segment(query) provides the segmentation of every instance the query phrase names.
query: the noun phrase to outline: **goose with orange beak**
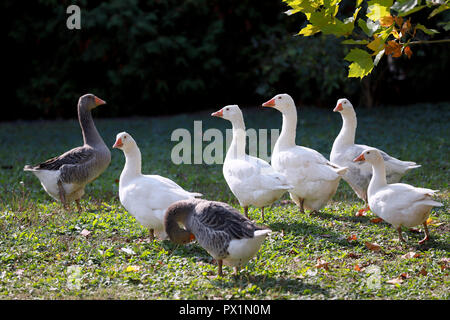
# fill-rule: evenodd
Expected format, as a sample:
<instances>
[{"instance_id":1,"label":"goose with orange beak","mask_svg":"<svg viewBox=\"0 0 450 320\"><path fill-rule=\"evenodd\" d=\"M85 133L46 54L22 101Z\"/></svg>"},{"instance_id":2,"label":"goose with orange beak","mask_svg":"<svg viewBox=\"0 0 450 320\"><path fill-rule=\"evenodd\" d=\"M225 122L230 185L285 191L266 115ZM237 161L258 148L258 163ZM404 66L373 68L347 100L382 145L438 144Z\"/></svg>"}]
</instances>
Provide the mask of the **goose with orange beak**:
<instances>
[{"instance_id":1,"label":"goose with orange beak","mask_svg":"<svg viewBox=\"0 0 450 320\"><path fill-rule=\"evenodd\" d=\"M340 179L345 173L347 169L329 161L317 151L307 147L299 146L295 144L297 121L297 110L292 97L287 94L279 94L261 105L267 107L273 108L281 112L283 120L281 133L274 147L271 160L272 167L286 177L289 185L295 187L289 191L291 199L299 206L301 212L308 209L316 212L323 208L334 195L337 189Z\"/></svg>"},{"instance_id":2,"label":"goose with orange beak","mask_svg":"<svg viewBox=\"0 0 450 320\"><path fill-rule=\"evenodd\" d=\"M231 122L233 131L233 138L225 158L223 165L223 175L230 189L244 209L245 216L248 217L248 207L251 205L261 208L261 216L264 221L264 207L269 205L280 198L287 191L293 187L288 184L286 176L277 172L264 160L246 154L246 131L242 111L237 105L228 105L216 112L212 113L212 116L223 118Z\"/></svg>"},{"instance_id":3,"label":"goose with orange beak","mask_svg":"<svg viewBox=\"0 0 450 320\"><path fill-rule=\"evenodd\" d=\"M422 244L430 238L426 222L433 207L441 207L443 204L434 200L433 197L438 190L434 190L425 188L419 188L403 183L395 183L391 184L387 183L385 166L385 162L380 151L374 148L369 148L356 157L353 162L367 162L373 169L373 173L368 188L368 203L372 212L385 221L391 224L398 232L399 240L405 242L402 234L402 227L406 227L410 228L421 224L424 226L425 236L418 244Z\"/></svg>"},{"instance_id":4,"label":"goose with orange beak","mask_svg":"<svg viewBox=\"0 0 450 320\"><path fill-rule=\"evenodd\" d=\"M85 186L89 183L93 181L103 173L109 165L111 160L110 152L97 130L92 117L91 111L97 107L106 104L106 102L92 94L86 94L78 99L78 116L83 138L83 146L77 147L66 152L59 156L55 157L36 165L26 165L23 171L31 171L37 176L46 192L52 197L62 203L68 211L70 202L75 201L80 213L82 209L80 203L81 198L85 192Z\"/></svg>"},{"instance_id":5,"label":"goose with orange beak","mask_svg":"<svg viewBox=\"0 0 450 320\"><path fill-rule=\"evenodd\" d=\"M167 235L164 228L164 214L166 209L173 203L180 200L192 199L203 194L186 191L170 179L157 175L143 175L141 171L141 152L132 136L126 132L122 132L116 135L116 140L113 147L122 150L125 156L125 165L121 174L119 182L119 198L124 208L140 223L144 226L149 229L150 240L153 241L156 235L159 239L167 239Z\"/></svg>"},{"instance_id":6,"label":"goose with orange beak","mask_svg":"<svg viewBox=\"0 0 450 320\"><path fill-rule=\"evenodd\" d=\"M365 204L365 208L358 211L357 215L364 215L369 209L367 201L367 190L372 174L372 168L370 164L363 162L353 162L353 159L359 155L365 150L372 147L365 145L355 144L355 139L357 124L357 118L353 106L348 99L343 98L338 100L333 111L341 114L343 122L341 129L333 144L330 156L330 161L338 165L348 167L348 169L343 178L352 188L359 198L363 200ZM420 167L415 162L399 160L378 149L385 162L386 173L388 183L394 183L399 182L404 175L411 170Z\"/></svg>"}]
</instances>

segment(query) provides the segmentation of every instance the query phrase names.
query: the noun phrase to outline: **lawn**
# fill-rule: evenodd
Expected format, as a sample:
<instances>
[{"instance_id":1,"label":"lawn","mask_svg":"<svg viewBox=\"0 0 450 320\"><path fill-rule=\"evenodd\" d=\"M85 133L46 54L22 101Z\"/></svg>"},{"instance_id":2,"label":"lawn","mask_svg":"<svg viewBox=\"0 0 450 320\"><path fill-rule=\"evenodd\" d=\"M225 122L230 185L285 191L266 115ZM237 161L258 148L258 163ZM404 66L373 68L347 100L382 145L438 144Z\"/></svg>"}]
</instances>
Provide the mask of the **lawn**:
<instances>
[{"instance_id":1,"label":"lawn","mask_svg":"<svg viewBox=\"0 0 450 320\"><path fill-rule=\"evenodd\" d=\"M121 150L112 150L112 161L105 173L87 187L82 202L84 213L66 212L44 192L36 176L22 171L23 165L42 161L81 144L81 135L77 120L41 121L19 121L0 124L0 299L358 299L449 299L449 177L450 103L440 103L357 111L358 119L357 142L375 146L401 159L415 161L423 166L404 177L403 182L440 190L439 199L445 206L433 210L429 227L432 239L424 245L417 245L423 235L422 230L404 230L405 244L397 242L397 232L385 222L374 223L372 214L362 217L354 216L363 204L343 180L332 202L318 214L302 214L286 195L265 211L265 222L261 221L259 210L251 207L250 215L257 223L269 226L274 231L265 241L255 258L248 263L238 276L232 276L233 268L225 267L222 279L215 276L217 268L208 254L195 243L183 246L164 241L148 242L148 231L123 209L118 199L118 180L125 160ZM193 120L202 120L203 129L217 128L223 131L231 126L228 121L210 117L210 112L153 118L95 119L97 127L108 146L113 146L117 132L126 131L134 137L143 153L143 173L157 174L170 178L188 190L203 193L206 199L224 201L241 210L223 179L221 165L175 165L170 161L171 149L178 143L170 141L171 132L180 127L193 132ZM328 158L333 141L341 127L341 116L329 110L301 107L296 143L316 149ZM247 128L281 128L281 116L277 111L260 108L243 108ZM378 250L368 248L367 243L379 245Z\"/></svg>"}]
</instances>

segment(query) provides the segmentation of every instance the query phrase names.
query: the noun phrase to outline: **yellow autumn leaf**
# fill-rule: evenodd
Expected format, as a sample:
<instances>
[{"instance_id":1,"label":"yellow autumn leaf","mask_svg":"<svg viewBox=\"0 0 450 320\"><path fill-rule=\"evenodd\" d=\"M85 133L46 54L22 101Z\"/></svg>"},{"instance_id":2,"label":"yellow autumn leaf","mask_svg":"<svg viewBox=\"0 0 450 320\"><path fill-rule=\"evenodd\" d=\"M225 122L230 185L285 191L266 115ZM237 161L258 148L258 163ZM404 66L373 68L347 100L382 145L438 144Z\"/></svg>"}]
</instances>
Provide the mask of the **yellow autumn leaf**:
<instances>
[{"instance_id":1,"label":"yellow autumn leaf","mask_svg":"<svg viewBox=\"0 0 450 320\"><path fill-rule=\"evenodd\" d=\"M395 38L399 40L401 38L402 34L401 33L397 33L399 32L394 28L391 33Z\"/></svg>"},{"instance_id":2,"label":"yellow autumn leaf","mask_svg":"<svg viewBox=\"0 0 450 320\"><path fill-rule=\"evenodd\" d=\"M301 30L300 29L299 35L310 36L316 33L320 32L320 28L312 25L313 24L308 24L308 25Z\"/></svg>"},{"instance_id":3,"label":"yellow autumn leaf","mask_svg":"<svg viewBox=\"0 0 450 320\"><path fill-rule=\"evenodd\" d=\"M381 19L383 17L390 16L390 8L393 4L393 0L373 0L368 2L368 10L367 17L373 20L373 21L377 21Z\"/></svg>"}]
</instances>

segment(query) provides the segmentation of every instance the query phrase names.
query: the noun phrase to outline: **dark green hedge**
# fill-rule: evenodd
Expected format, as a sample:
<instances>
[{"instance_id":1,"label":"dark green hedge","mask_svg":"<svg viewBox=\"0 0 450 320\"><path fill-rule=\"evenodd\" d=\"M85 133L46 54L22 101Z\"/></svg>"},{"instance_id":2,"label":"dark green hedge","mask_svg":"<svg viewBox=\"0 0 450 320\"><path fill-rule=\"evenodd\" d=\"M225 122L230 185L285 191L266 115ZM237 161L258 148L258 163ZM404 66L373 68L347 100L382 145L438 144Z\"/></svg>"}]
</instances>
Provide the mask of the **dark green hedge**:
<instances>
[{"instance_id":1,"label":"dark green hedge","mask_svg":"<svg viewBox=\"0 0 450 320\"><path fill-rule=\"evenodd\" d=\"M148 1L128 0L96 1L71 1L41 0L23 3L19 1L8 0L1 3L3 42L6 53L5 66L4 103L11 106L8 118L73 117L78 96L91 91L111 104L107 110L100 111L102 116L155 115L218 108L224 104L257 105L278 92L289 92L299 102L330 107L339 98L345 96L364 102L360 95L368 92L359 80L346 78L346 62L342 59L347 49L340 46L338 39L321 37L302 38L293 36L300 28L303 22L301 15L289 17L283 14L286 9L281 0L261 1L237 0L168 0ZM384 73L375 73L372 82L379 84L373 94L375 103L391 102L406 89L393 80L385 62ZM449 70L448 48L438 46L439 50L426 48L422 50L428 62L427 72ZM408 61L406 70L422 83L421 88L435 88L426 92L422 99L445 99L446 95L436 93L433 76L422 74L417 66ZM81 30L68 30L66 26L66 7L72 4L80 5L82 14ZM442 62L434 64L429 63L432 54ZM420 54L415 54L414 59L420 59ZM411 82L406 90L411 92ZM407 102L404 97L397 102Z\"/></svg>"}]
</instances>

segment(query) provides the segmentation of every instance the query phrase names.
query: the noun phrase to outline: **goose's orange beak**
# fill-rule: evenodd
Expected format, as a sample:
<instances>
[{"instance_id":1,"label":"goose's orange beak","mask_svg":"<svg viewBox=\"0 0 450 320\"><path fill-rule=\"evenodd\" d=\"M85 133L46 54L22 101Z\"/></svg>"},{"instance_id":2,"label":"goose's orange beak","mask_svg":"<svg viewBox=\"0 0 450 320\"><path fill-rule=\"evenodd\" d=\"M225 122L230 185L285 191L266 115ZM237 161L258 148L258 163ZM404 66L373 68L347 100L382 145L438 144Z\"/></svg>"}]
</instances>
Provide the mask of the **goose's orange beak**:
<instances>
[{"instance_id":1,"label":"goose's orange beak","mask_svg":"<svg viewBox=\"0 0 450 320\"><path fill-rule=\"evenodd\" d=\"M121 138L118 138L112 148L119 148L123 146L123 142L122 142Z\"/></svg>"},{"instance_id":2,"label":"goose's orange beak","mask_svg":"<svg viewBox=\"0 0 450 320\"><path fill-rule=\"evenodd\" d=\"M95 97L95 102L96 106L102 105L107 103L105 101L101 99L96 96Z\"/></svg>"},{"instance_id":3,"label":"goose's orange beak","mask_svg":"<svg viewBox=\"0 0 450 320\"><path fill-rule=\"evenodd\" d=\"M353 161L353 162L364 161L365 161L365 159L364 154L359 155L357 158L356 157Z\"/></svg>"},{"instance_id":4,"label":"goose's orange beak","mask_svg":"<svg viewBox=\"0 0 450 320\"><path fill-rule=\"evenodd\" d=\"M274 107L275 105L275 100L273 97L272 99L262 104L263 107Z\"/></svg>"},{"instance_id":5,"label":"goose's orange beak","mask_svg":"<svg viewBox=\"0 0 450 320\"><path fill-rule=\"evenodd\" d=\"M215 112L210 115L212 116L219 117L223 117L223 111L222 109L220 110Z\"/></svg>"},{"instance_id":6,"label":"goose's orange beak","mask_svg":"<svg viewBox=\"0 0 450 320\"><path fill-rule=\"evenodd\" d=\"M343 109L342 104L340 103L333 109L333 113L334 112L342 111Z\"/></svg>"}]
</instances>

